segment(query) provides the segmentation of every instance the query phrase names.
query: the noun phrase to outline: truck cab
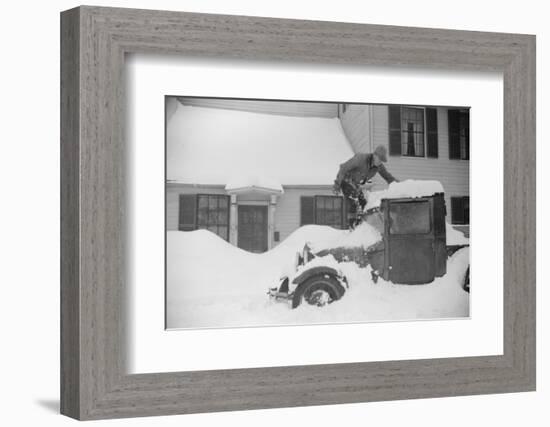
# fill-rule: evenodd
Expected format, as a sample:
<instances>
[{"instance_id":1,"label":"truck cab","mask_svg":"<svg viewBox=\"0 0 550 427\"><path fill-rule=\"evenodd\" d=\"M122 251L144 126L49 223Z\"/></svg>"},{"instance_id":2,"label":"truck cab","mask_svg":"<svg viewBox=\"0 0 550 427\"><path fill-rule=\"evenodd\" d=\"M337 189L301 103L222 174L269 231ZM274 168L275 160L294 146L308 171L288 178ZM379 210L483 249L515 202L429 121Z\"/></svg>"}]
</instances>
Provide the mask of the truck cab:
<instances>
[{"instance_id":1,"label":"truck cab","mask_svg":"<svg viewBox=\"0 0 550 427\"><path fill-rule=\"evenodd\" d=\"M383 265L377 266L381 277L394 283L405 284L422 284L431 282L437 277L443 276L446 272L446 265L447 255L446 242L445 203L443 195L440 193L432 196L416 198L387 199L381 200L380 213L383 217L383 232L384 250Z\"/></svg>"},{"instance_id":2,"label":"truck cab","mask_svg":"<svg viewBox=\"0 0 550 427\"><path fill-rule=\"evenodd\" d=\"M435 278L444 276L447 271L447 258L457 250L468 245L447 245L447 232L445 199L443 193L436 193L429 196L419 197L385 198L374 208L363 213L363 222L374 228L380 233L381 239L367 245L341 245L314 251L307 245L297 257L296 272L292 277L282 277L278 287L270 289L269 294L274 298L291 300L294 309L304 301L310 304L325 305L343 297L348 286L348 278L338 269L338 262L354 262L361 268L371 267L372 280L376 283L379 277L396 284L419 285L433 282ZM348 233L356 233L357 229ZM469 282L469 277L464 277Z\"/></svg>"}]
</instances>

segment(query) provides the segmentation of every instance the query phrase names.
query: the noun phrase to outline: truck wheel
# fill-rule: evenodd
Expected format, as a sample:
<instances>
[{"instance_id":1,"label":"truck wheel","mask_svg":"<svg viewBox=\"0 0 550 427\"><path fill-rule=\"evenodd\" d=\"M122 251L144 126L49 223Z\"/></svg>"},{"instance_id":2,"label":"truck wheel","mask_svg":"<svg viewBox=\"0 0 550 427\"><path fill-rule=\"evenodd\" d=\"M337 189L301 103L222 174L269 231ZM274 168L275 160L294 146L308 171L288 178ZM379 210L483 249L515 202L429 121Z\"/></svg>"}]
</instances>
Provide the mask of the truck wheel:
<instances>
[{"instance_id":1,"label":"truck wheel","mask_svg":"<svg viewBox=\"0 0 550 427\"><path fill-rule=\"evenodd\" d=\"M463 289L469 293L470 291L470 267L468 267L465 274L463 284Z\"/></svg>"},{"instance_id":2,"label":"truck wheel","mask_svg":"<svg viewBox=\"0 0 550 427\"><path fill-rule=\"evenodd\" d=\"M327 274L310 277L297 287L294 293L292 304L292 308L296 308L303 301L311 305L322 307L340 299L345 294L345 289L336 278Z\"/></svg>"}]
</instances>

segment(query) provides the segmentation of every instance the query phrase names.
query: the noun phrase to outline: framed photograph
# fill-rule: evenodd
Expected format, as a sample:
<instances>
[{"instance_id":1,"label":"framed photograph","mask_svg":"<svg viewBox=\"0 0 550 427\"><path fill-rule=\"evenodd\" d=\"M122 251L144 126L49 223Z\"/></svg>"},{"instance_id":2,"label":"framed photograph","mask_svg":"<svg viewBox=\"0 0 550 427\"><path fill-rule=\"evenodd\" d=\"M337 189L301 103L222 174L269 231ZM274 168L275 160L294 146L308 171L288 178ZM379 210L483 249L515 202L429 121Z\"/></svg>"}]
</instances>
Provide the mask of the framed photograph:
<instances>
[{"instance_id":1,"label":"framed photograph","mask_svg":"<svg viewBox=\"0 0 550 427\"><path fill-rule=\"evenodd\" d=\"M535 390L535 36L82 6L61 14L61 244L61 412L81 420L314 405Z\"/></svg>"},{"instance_id":2,"label":"framed photograph","mask_svg":"<svg viewBox=\"0 0 550 427\"><path fill-rule=\"evenodd\" d=\"M167 329L210 328L453 318L470 318L469 289L469 106L425 106L231 99L166 96L166 325Z\"/></svg>"}]
</instances>

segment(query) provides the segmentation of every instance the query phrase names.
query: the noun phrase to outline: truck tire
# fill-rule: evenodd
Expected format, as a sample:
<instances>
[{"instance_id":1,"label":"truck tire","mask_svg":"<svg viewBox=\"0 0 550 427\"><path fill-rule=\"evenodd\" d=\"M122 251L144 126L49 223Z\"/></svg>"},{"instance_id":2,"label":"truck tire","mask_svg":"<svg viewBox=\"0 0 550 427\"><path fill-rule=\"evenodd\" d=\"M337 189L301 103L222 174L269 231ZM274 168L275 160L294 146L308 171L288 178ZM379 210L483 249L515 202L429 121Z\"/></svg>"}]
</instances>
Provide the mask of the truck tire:
<instances>
[{"instance_id":1,"label":"truck tire","mask_svg":"<svg viewBox=\"0 0 550 427\"><path fill-rule=\"evenodd\" d=\"M322 307L340 299L345 294L345 289L335 277L328 274L321 274L309 278L299 285L295 291L292 302L292 308L298 307L302 302L306 302L307 304Z\"/></svg>"}]
</instances>

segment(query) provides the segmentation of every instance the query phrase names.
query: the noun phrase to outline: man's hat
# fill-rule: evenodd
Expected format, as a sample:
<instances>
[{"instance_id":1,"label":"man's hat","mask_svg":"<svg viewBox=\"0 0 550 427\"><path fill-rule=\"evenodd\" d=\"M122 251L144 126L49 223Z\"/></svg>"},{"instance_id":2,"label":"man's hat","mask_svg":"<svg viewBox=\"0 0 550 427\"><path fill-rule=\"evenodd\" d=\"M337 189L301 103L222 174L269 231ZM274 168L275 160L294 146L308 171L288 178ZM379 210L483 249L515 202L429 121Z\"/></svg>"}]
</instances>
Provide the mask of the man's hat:
<instances>
[{"instance_id":1,"label":"man's hat","mask_svg":"<svg viewBox=\"0 0 550 427\"><path fill-rule=\"evenodd\" d=\"M374 152L382 162L387 162L387 152L386 147L382 145L378 145L375 149Z\"/></svg>"}]
</instances>

